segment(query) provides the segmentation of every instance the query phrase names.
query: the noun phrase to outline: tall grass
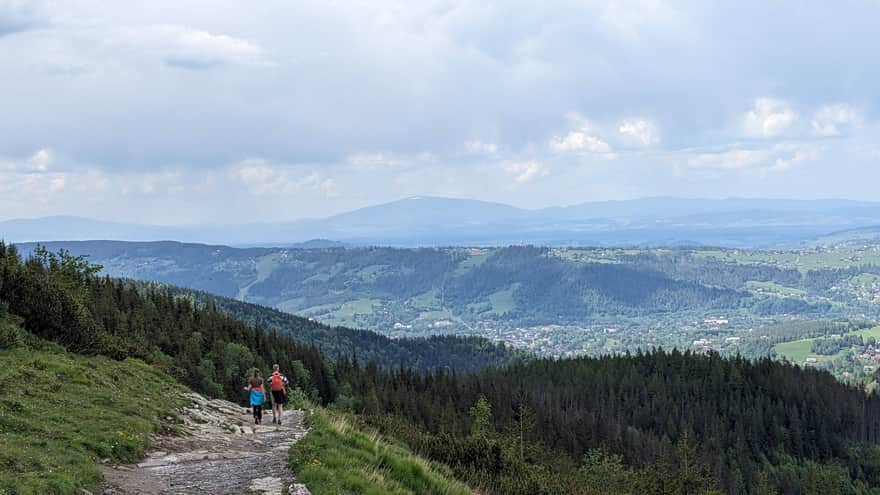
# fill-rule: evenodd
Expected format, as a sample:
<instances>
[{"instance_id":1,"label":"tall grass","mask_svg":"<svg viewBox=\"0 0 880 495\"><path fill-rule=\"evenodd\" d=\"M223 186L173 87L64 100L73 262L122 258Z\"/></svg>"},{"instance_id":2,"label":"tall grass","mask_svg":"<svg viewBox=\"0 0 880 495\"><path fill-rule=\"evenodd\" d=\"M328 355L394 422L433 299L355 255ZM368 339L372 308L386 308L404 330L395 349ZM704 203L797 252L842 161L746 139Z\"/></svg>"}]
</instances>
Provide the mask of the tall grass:
<instances>
[{"instance_id":1,"label":"tall grass","mask_svg":"<svg viewBox=\"0 0 880 495\"><path fill-rule=\"evenodd\" d=\"M405 447L384 438L375 431L357 427L348 416L318 408L309 418L310 431L307 436L291 449L290 462L299 480L307 486L313 495L361 494L366 495L461 495L475 493L465 485L454 480L448 468L425 460L415 455Z\"/></svg>"}]
</instances>

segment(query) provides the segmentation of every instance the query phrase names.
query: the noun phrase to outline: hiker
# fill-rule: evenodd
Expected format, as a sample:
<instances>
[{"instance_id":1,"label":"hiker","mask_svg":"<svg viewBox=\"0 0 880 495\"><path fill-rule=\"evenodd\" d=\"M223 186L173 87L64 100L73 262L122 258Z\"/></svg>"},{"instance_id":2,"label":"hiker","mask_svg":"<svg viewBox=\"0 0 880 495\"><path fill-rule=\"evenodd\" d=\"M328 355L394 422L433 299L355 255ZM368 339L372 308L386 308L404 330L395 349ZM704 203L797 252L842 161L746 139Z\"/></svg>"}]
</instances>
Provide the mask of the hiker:
<instances>
[{"instance_id":1,"label":"hiker","mask_svg":"<svg viewBox=\"0 0 880 495\"><path fill-rule=\"evenodd\" d=\"M249 392L249 397L250 405L253 410L254 421L257 425L261 424L262 416L262 409L265 398L263 383L260 371L254 368L253 377L249 380L248 385L244 390Z\"/></svg>"},{"instance_id":2,"label":"hiker","mask_svg":"<svg viewBox=\"0 0 880 495\"><path fill-rule=\"evenodd\" d=\"M280 425L282 421L283 405L286 401L286 391L285 389L288 382L287 378L279 372L279 364L273 364L273 372L269 379L272 394L273 410L273 423Z\"/></svg>"}]
</instances>

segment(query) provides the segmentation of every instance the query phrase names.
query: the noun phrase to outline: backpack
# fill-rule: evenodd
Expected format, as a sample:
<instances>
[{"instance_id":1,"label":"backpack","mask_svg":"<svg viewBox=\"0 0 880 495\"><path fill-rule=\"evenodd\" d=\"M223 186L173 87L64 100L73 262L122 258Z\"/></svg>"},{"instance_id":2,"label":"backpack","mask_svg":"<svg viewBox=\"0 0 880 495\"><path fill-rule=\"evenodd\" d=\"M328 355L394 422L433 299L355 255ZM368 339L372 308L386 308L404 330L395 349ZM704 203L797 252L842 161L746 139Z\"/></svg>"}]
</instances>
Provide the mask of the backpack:
<instances>
[{"instance_id":1,"label":"backpack","mask_svg":"<svg viewBox=\"0 0 880 495\"><path fill-rule=\"evenodd\" d=\"M271 383L271 391L284 391L284 382L283 377L278 373L276 372L271 375L270 381Z\"/></svg>"}]
</instances>

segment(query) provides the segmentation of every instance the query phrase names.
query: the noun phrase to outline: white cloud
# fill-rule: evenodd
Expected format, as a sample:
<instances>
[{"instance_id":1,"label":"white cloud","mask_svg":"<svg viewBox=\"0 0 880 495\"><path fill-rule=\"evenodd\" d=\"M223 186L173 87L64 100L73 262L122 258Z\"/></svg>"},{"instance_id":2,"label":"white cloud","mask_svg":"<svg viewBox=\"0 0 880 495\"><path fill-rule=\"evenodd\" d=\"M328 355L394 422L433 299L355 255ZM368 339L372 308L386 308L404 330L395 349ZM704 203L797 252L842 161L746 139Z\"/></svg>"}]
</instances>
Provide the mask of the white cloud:
<instances>
[{"instance_id":1,"label":"white cloud","mask_svg":"<svg viewBox=\"0 0 880 495\"><path fill-rule=\"evenodd\" d=\"M787 170L802 162L818 160L819 154L818 149L814 146L798 144L782 144L776 146L775 150L778 154L770 170Z\"/></svg>"},{"instance_id":2,"label":"white cloud","mask_svg":"<svg viewBox=\"0 0 880 495\"><path fill-rule=\"evenodd\" d=\"M496 153L499 149L496 143L486 142L476 139L465 142L465 150L470 153L479 154L483 154L492 155Z\"/></svg>"},{"instance_id":3,"label":"white cloud","mask_svg":"<svg viewBox=\"0 0 880 495\"><path fill-rule=\"evenodd\" d=\"M756 138L770 138L779 136L792 127L798 117L797 113L792 109L789 103L783 100L765 97L754 99L753 107L744 117L743 127L746 136Z\"/></svg>"},{"instance_id":4,"label":"white cloud","mask_svg":"<svg viewBox=\"0 0 880 495\"><path fill-rule=\"evenodd\" d=\"M776 171L788 170L798 163L818 159L818 150L812 145L784 143L767 148L759 149L733 149L719 152L695 154L686 159L686 165L677 167L677 172L682 172L686 170L700 170L733 171L751 169L760 169Z\"/></svg>"},{"instance_id":5,"label":"white cloud","mask_svg":"<svg viewBox=\"0 0 880 495\"><path fill-rule=\"evenodd\" d=\"M259 45L251 41L224 34L216 34L182 25L155 24L122 28L118 34L118 41L134 48L159 57L164 64L185 69L203 69L226 65L251 65L263 63L263 51Z\"/></svg>"},{"instance_id":6,"label":"white cloud","mask_svg":"<svg viewBox=\"0 0 880 495\"><path fill-rule=\"evenodd\" d=\"M41 148L33 153L30 157L24 160L0 160L0 171L6 171L24 173L38 173L48 171L49 165L51 161L51 151L45 148Z\"/></svg>"},{"instance_id":7,"label":"white cloud","mask_svg":"<svg viewBox=\"0 0 880 495\"><path fill-rule=\"evenodd\" d=\"M531 159L530 161L511 163L504 166L504 170L509 174L513 176L514 181L519 184L523 184L548 175L549 171L547 167L541 163Z\"/></svg>"},{"instance_id":8,"label":"white cloud","mask_svg":"<svg viewBox=\"0 0 880 495\"><path fill-rule=\"evenodd\" d=\"M34 202L43 205L47 204L54 195L64 190L67 184L67 174L60 172L49 171L52 160L52 154L50 150L42 147L25 159L0 160L0 195L13 201L18 201L25 205Z\"/></svg>"},{"instance_id":9,"label":"white cloud","mask_svg":"<svg viewBox=\"0 0 880 495\"><path fill-rule=\"evenodd\" d=\"M337 195L337 183L331 178L326 178L316 172L302 172L301 167L289 166L277 166L262 160L251 159L242 162L230 168L227 174L232 178L244 184L252 194L289 194L300 191L307 190L319 192L328 197Z\"/></svg>"},{"instance_id":10,"label":"white cloud","mask_svg":"<svg viewBox=\"0 0 880 495\"><path fill-rule=\"evenodd\" d=\"M645 119L632 119L625 120L618 126L618 133L635 140L642 146L648 146L656 144L660 142L659 132L653 121Z\"/></svg>"},{"instance_id":11,"label":"white cloud","mask_svg":"<svg viewBox=\"0 0 880 495\"><path fill-rule=\"evenodd\" d=\"M550 144L551 149L557 152L576 152L599 153L607 153L611 152L611 148L608 143L596 136L588 134L586 130L574 130L562 137L557 136L551 139Z\"/></svg>"},{"instance_id":12,"label":"white cloud","mask_svg":"<svg viewBox=\"0 0 880 495\"><path fill-rule=\"evenodd\" d=\"M346 161L356 169L361 170L378 170L405 166L405 161L397 157L386 153L378 152L364 152L351 155Z\"/></svg>"},{"instance_id":13,"label":"white cloud","mask_svg":"<svg viewBox=\"0 0 880 495\"><path fill-rule=\"evenodd\" d=\"M860 113L848 104L839 103L824 106L818 109L815 113L811 123L815 133L820 136L835 136L843 133L846 128L857 125L861 122L861 117Z\"/></svg>"}]
</instances>

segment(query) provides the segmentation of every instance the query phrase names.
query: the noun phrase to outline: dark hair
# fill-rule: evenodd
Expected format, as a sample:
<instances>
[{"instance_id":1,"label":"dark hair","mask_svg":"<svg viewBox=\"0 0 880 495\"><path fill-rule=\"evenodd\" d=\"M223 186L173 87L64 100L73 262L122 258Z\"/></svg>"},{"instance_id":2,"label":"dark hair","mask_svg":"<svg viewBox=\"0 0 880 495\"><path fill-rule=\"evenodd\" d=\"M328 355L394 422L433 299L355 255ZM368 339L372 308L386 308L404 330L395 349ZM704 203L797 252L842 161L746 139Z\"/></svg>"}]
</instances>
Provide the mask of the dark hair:
<instances>
[{"instance_id":1,"label":"dark hair","mask_svg":"<svg viewBox=\"0 0 880 495\"><path fill-rule=\"evenodd\" d=\"M261 377L260 370L256 368L253 371L253 378L259 378Z\"/></svg>"}]
</instances>

